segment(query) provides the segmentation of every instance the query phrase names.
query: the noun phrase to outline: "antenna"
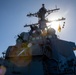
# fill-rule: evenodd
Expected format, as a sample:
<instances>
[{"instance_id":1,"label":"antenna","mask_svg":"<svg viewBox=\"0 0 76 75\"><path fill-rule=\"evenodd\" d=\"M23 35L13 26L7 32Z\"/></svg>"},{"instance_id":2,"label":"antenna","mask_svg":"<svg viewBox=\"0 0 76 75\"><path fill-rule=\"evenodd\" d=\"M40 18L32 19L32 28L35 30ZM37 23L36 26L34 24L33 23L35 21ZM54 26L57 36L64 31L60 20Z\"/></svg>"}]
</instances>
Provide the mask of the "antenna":
<instances>
[{"instance_id":1,"label":"antenna","mask_svg":"<svg viewBox=\"0 0 76 75\"><path fill-rule=\"evenodd\" d=\"M55 5L55 6L57 10L57 5Z\"/></svg>"}]
</instances>

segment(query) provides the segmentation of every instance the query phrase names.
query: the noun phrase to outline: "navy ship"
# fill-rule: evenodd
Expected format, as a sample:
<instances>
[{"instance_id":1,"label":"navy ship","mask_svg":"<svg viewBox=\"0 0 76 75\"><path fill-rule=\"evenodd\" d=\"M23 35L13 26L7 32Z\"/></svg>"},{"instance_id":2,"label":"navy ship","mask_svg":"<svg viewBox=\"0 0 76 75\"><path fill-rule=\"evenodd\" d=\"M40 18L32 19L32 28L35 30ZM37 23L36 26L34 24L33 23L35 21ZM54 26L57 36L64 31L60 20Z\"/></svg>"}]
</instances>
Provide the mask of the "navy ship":
<instances>
[{"instance_id":1,"label":"navy ship","mask_svg":"<svg viewBox=\"0 0 76 75\"><path fill-rule=\"evenodd\" d=\"M48 21L46 18L47 16L56 11L58 11L61 9L56 7L55 9L48 10L46 9L44 4L42 4L42 7L37 11L39 12L34 13L30 13L26 15L29 17L37 17L38 19L38 23L33 24L29 24L28 26L28 24L24 25L25 28L30 27L30 31L26 32L23 32L19 34L16 40L16 45L9 46L6 51L7 52L3 52L3 58L0 58L0 75L76 75L76 58L74 52L74 51L76 48L76 46L74 42L67 41L65 40L59 39L56 33L55 29L51 28L51 25L50 27L46 24L49 23L50 23L54 21L64 21L67 19L63 17L56 20L54 20ZM58 30L59 32L61 31L61 27L59 26ZM63 29L64 27L66 25L63 25ZM66 23L64 22L63 22L64 24Z\"/></svg>"}]
</instances>

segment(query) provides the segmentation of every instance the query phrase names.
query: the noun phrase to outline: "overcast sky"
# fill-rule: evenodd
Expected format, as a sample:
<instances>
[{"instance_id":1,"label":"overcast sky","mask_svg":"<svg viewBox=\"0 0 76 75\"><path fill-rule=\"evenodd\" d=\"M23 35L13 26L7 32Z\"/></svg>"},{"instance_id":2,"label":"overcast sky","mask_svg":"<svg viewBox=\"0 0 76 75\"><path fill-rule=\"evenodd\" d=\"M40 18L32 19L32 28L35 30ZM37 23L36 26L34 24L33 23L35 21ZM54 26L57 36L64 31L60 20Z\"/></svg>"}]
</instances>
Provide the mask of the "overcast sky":
<instances>
[{"instance_id":1,"label":"overcast sky","mask_svg":"<svg viewBox=\"0 0 76 75\"><path fill-rule=\"evenodd\" d=\"M43 4L44 3L46 8L49 9L55 8L56 4L60 9L59 12L57 12L53 14L52 14L47 18L51 19L54 16L56 15L56 17L62 17L60 16L66 17L65 25L64 29L62 29L61 33L58 33L57 31L57 35L59 35L60 39L66 40L67 41L71 41L76 43L76 21L75 23L76 19L76 0L0 0L0 56L2 56L2 52L6 50L9 47L7 46L15 45L15 41L17 37L15 37L23 31L27 31L29 30L23 27L25 24L36 23L37 21L37 19L35 18L28 18L26 15L30 12L34 13L38 11L41 6L41 4Z\"/></svg>"}]
</instances>

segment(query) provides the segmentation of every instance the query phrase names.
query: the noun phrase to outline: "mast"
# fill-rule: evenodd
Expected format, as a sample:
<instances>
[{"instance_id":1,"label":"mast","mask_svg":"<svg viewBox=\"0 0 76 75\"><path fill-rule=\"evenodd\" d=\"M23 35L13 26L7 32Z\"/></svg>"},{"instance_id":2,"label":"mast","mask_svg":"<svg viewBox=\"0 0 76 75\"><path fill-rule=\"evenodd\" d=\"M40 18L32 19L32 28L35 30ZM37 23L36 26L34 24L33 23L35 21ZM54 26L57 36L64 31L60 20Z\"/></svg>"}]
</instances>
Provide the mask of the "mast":
<instances>
[{"instance_id":1,"label":"mast","mask_svg":"<svg viewBox=\"0 0 76 75\"><path fill-rule=\"evenodd\" d=\"M27 17L37 17L38 18L38 22L33 24L27 24L23 26L26 27L30 26L31 30L33 29L33 26L38 26L40 28L38 29L44 30L46 27L47 29L47 27L46 23L50 23L54 21L62 21L66 19L66 18L63 17L55 20L51 20L51 21L46 20L46 16L47 17L52 13L60 10L61 9L56 7L55 9L48 10L45 8L45 4L42 4L42 7L35 13L31 13L27 14Z\"/></svg>"}]
</instances>

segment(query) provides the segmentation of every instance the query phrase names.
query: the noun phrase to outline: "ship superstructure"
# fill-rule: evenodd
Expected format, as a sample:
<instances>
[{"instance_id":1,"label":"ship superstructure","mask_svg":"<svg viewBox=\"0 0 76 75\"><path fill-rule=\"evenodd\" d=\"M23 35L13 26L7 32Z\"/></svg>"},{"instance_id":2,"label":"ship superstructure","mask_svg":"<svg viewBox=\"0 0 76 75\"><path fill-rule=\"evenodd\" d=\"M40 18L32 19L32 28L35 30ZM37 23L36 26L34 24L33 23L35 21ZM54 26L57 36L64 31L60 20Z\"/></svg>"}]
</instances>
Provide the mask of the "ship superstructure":
<instances>
[{"instance_id":1,"label":"ship superstructure","mask_svg":"<svg viewBox=\"0 0 76 75\"><path fill-rule=\"evenodd\" d=\"M9 46L6 52L4 59L0 59L2 60L1 65L2 65L6 68L4 72L5 72L5 75L49 75L53 74L51 75L67 74L75 75L76 68L75 64L76 66L76 60L75 55L73 51L73 50L76 46L75 47L75 43L59 39L56 34L56 32L53 28L49 27L48 27L46 23L53 22L51 21L46 20L46 17L50 14L56 11L60 10L61 9L56 7L55 9L49 10L46 9L44 4L42 4L42 6L37 13L33 13L27 14L28 17L32 17L30 16L37 17L38 19L38 23L27 25L29 24L24 25L25 28L30 27L31 30L28 32L22 32L19 36L18 34L18 38L16 40L16 45L12 46ZM62 21L66 19L63 17L62 18L55 20L52 21Z\"/></svg>"}]
</instances>

